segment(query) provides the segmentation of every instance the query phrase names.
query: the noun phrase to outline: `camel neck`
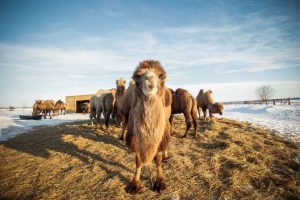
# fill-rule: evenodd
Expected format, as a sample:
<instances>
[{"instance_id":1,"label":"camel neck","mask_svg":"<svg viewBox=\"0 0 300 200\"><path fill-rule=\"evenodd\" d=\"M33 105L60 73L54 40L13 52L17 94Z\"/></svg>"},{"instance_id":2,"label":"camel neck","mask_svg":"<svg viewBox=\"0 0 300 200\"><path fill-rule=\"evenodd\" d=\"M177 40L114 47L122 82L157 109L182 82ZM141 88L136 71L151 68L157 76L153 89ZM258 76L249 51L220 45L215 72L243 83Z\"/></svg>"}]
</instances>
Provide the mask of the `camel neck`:
<instances>
[{"instance_id":1,"label":"camel neck","mask_svg":"<svg viewBox=\"0 0 300 200\"><path fill-rule=\"evenodd\" d=\"M125 90L125 86L117 86L116 96L120 96L124 94Z\"/></svg>"}]
</instances>

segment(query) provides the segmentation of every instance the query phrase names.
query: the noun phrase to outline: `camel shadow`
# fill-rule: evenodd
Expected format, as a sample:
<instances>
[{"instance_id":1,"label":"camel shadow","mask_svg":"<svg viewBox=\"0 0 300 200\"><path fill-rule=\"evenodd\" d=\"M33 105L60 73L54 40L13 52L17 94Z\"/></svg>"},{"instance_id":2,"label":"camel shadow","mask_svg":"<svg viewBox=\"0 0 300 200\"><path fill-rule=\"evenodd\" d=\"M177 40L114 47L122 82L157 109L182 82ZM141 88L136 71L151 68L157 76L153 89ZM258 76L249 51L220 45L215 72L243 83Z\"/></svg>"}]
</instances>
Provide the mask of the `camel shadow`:
<instances>
[{"instance_id":1,"label":"camel shadow","mask_svg":"<svg viewBox=\"0 0 300 200\"><path fill-rule=\"evenodd\" d=\"M119 162L117 158L107 158L98 153L91 152L87 149L78 147L71 138L83 138L99 145L101 143L117 147L121 151L127 151L124 144L112 135L106 135L106 133L99 133L97 127L87 126L81 125L87 122L77 123L76 124L72 123L63 124L55 127L40 127L33 129L30 133L22 134L4 142L0 142L1 145L24 153L30 154L36 157L50 158L51 154L50 152L56 152L66 154L79 160L86 165L92 165L97 160L97 166L106 171L108 176L117 176L120 180L126 184L130 181L122 173L122 171L133 173L133 170ZM66 137L71 139L66 140Z\"/></svg>"}]
</instances>

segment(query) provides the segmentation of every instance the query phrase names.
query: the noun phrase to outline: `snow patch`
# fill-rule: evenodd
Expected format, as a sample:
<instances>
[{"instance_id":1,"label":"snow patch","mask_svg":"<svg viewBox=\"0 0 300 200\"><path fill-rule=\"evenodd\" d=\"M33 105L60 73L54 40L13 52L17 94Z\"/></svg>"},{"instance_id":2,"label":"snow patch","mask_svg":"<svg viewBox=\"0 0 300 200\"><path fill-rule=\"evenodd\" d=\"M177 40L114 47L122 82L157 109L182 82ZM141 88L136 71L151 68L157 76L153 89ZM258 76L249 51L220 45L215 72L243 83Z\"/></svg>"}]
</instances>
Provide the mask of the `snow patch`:
<instances>
[{"instance_id":1,"label":"snow patch","mask_svg":"<svg viewBox=\"0 0 300 200\"><path fill-rule=\"evenodd\" d=\"M300 140L300 104L293 104L291 105L277 105L273 106L267 105L269 106L263 105L225 105L224 110L224 114L222 117L226 118L230 118L235 120L244 121L260 125L268 129L275 131L279 134L287 139L292 140Z\"/></svg>"},{"instance_id":2,"label":"snow patch","mask_svg":"<svg viewBox=\"0 0 300 200\"><path fill-rule=\"evenodd\" d=\"M76 121L80 121L87 120L89 119L89 115L85 115L77 113L71 114L62 115L51 117L54 119L49 119L49 116L47 119L35 120L20 120L19 115L31 115L32 109L30 110L13 110L15 111L0 110L0 141L6 140L10 138L14 137L19 134L23 133L35 127L40 126L52 126L64 123Z\"/></svg>"}]
</instances>

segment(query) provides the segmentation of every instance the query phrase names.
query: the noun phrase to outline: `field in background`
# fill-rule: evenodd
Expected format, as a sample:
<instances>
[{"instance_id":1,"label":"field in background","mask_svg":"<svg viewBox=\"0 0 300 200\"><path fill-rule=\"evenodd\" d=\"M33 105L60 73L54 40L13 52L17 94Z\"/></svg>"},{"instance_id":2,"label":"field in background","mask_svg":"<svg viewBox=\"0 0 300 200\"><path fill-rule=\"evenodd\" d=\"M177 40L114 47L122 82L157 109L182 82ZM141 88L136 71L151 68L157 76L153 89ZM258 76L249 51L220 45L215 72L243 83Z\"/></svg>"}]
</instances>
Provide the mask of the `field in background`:
<instances>
[{"instance_id":1,"label":"field in background","mask_svg":"<svg viewBox=\"0 0 300 200\"><path fill-rule=\"evenodd\" d=\"M174 124L174 133L169 151L170 158L163 166L168 188L161 196L151 189L155 180L155 166L143 168L141 177L143 188L140 194L136 195L136 199L239 199L243 198L252 199L297 199L300 195L299 160L300 156L299 144L286 141L271 132L247 123L238 122L226 119L216 119L216 123L204 123L200 120L200 138L196 141L191 139L192 131L187 139L179 138L184 132L185 127L183 116L176 116ZM100 129L83 122L73 124L67 124L49 127L40 127L6 141L0 142L0 196L5 199L133 199L132 195L126 193L126 188L133 175L135 165L134 156L128 153L123 142L117 139L121 128L113 126L111 135Z\"/></svg>"},{"instance_id":2,"label":"field in background","mask_svg":"<svg viewBox=\"0 0 300 200\"><path fill-rule=\"evenodd\" d=\"M271 105L267 106L263 104L264 105L252 105L237 104L233 105L225 105L225 108L223 117L236 120L249 122L257 124L269 129L279 134L289 140L300 141L300 104L284 105L277 105L275 106ZM56 116L51 120L48 119L46 120L43 119L39 121L29 120L19 120L19 115L31 115L32 109L20 109L14 111L0 110L0 141L5 140L14 136L25 132L38 126L51 126L56 125L67 122L88 120L90 116L77 113L64 115ZM219 115L215 115L216 117L220 117Z\"/></svg>"}]
</instances>

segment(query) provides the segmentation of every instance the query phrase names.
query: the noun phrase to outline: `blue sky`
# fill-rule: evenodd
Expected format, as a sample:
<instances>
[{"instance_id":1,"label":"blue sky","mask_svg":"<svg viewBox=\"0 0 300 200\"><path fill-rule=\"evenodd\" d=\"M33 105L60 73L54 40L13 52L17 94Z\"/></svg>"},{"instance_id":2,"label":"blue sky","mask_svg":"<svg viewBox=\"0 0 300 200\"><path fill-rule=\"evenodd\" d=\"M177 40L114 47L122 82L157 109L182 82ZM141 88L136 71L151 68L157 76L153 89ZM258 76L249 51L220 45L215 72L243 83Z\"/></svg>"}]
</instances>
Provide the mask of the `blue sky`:
<instances>
[{"instance_id":1,"label":"blue sky","mask_svg":"<svg viewBox=\"0 0 300 200\"><path fill-rule=\"evenodd\" d=\"M63 99L68 95L95 93L98 89L115 87L115 80L122 77L129 81L133 71L140 61L146 59L158 59L167 71L168 76L167 85L172 88L183 87L196 95L200 88L212 89L216 100L221 101L256 99L255 88L267 84L275 88L277 98L300 96L300 1L199 1L193 0L171 1L142 1L138 0L100 1L45 1L30 1L0 0L0 71L1 91L0 106L19 105L31 105L34 99Z\"/></svg>"}]
</instances>

